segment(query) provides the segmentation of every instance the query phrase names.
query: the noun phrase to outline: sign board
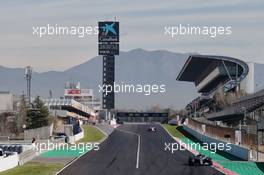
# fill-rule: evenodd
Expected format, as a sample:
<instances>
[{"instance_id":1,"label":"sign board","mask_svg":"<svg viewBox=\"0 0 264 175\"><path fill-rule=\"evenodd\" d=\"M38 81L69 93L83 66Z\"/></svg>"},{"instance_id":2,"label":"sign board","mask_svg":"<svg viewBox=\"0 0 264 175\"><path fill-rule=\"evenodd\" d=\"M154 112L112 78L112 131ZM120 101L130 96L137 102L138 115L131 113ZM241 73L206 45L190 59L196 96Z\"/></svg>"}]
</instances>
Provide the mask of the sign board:
<instances>
[{"instance_id":1,"label":"sign board","mask_svg":"<svg viewBox=\"0 0 264 175\"><path fill-rule=\"evenodd\" d=\"M204 123L202 126L202 134L206 134L206 125Z\"/></svg>"},{"instance_id":2,"label":"sign board","mask_svg":"<svg viewBox=\"0 0 264 175\"><path fill-rule=\"evenodd\" d=\"M103 56L103 84L105 85L109 85L113 87L114 86L115 76L115 57L112 55L106 55L108 56ZM112 90L113 91L109 90L112 91L106 95L105 91L103 92L102 101L103 109L112 109L114 108L114 104L115 100L114 91Z\"/></svg>"},{"instance_id":3,"label":"sign board","mask_svg":"<svg viewBox=\"0 0 264 175\"><path fill-rule=\"evenodd\" d=\"M79 89L65 89L65 95L80 95L81 94L81 90Z\"/></svg>"},{"instance_id":4,"label":"sign board","mask_svg":"<svg viewBox=\"0 0 264 175\"><path fill-rule=\"evenodd\" d=\"M238 145L240 145L242 140L240 139L242 139L241 136L241 131L240 130L236 130L235 133L235 143Z\"/></svg>"},{"instance_id":5,"label":"sign board","mask_svg":"<svg viewBox=\"0 0 264 175\"><path fill-rule=\"evenodd\" d=\"M91 89L65 89L65 91L64 95L67 96L93 96L93 90Z\"/></svg>"},{"instance_id":6,"label":"sign board","mask_svg":"<svg viewBox=\"0 0 264 175\"><path fill-rule=\"evenodd\" d=\"M113 86L115 79L115 56L113 55L119 55L119 22L115 21L101 21L103 22L98 22L98 27L99 31L98 38L98 53L99 55L103 55L103 85L109 85L113 87ZM113 90L110 94L103 93L102 99L103 109L112 109L114 108L115 100L115 95Z\"/></svg>"},{"instance_id":7,"label":"sign board","mask_svg":"<svg viewBox=\"0 0 264 175\"><path fill-rule=\"evenodd\" d=\"M101 55L119 55L119 22L113 21L106 21L102 22L99 22L98 25L99 30L98 39L98 54Z\"/></svg>"},{"instance_id":8,"label":"sign board","mask_svg":"<svg viewBox=\"0 0 264 175\"><path fill-rule=\"evenodd\" d=\"M106 21L102 22L99 22L98 24L99 30L98 39L99 43L102 42L119 42L119 22L113 21Z\"/></svg>"},{"instance_id":9,"label":"sign board","mask_svg":"<svg viewBox=\"0 0 264 175\"><path fill-rule=\"evenodd\" d=\"M93 89L81 89L81 95L84 96L93 96Z\"/></svg>"},{"instance_id":10,"label":"sign board","mask_svg":"<svg viewBox=\"0 0 264 175\"><path fill-rule=\"evenodd\" d=\"M100 49L98 49L99 51L99 55L119 55L119 44L114 43L114 44L99 43L98 48Z\"/></svg>"}]
</instances>

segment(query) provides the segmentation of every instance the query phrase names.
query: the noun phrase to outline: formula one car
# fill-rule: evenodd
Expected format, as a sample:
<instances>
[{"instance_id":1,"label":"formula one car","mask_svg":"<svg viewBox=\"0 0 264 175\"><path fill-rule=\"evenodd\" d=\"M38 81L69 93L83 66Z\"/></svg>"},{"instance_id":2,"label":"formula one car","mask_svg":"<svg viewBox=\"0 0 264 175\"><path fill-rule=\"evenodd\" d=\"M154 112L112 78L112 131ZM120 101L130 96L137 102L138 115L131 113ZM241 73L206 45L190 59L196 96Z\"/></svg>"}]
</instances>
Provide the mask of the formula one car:
<instances>
[{"instance_id":1,"label":"formula one car","mask_svg":"<svg viewBox=\"0 0 264 175\"><path fill-rule=\"evenodd\" d=\"M148 130L150 132L156 132L158 130L154 127L149 127Z\"/></svg>"},{"instance_id":2,"label":"formula one car","mask_svg":"<svg viewBox=\"0 0 264 175\"><path fill-rule=\"evenodd\" d=\"M211 166L213 163L212 159L211 158L201 154L200 154L193 156L189 157L189 165L193 166L196 165L207 165Z\"/></svg>"}]
</instances>

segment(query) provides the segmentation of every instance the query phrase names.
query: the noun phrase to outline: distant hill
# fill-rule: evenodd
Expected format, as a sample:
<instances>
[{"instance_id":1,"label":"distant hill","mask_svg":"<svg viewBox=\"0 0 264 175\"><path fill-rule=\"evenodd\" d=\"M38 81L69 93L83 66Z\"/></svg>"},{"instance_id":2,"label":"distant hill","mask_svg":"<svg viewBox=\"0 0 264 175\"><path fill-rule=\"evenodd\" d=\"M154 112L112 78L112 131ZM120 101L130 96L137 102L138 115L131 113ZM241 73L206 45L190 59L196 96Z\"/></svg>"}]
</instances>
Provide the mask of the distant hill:
<instances>
[{"instance_id":1,"label":"distant hill","mask_svg":"<svg viewBox=\"0 0 264 175\"><path fill-rule=\"evenodd\" d=\"M175 53L161 50L153 51L148 51L141 49L136 49L126 52L121 52L119 56L116 56L116 82L122 82L130 84L166 84L166 93L147 96L140 94L116 94L116 107L130 109L130 108L145 109L155 105L158 105L162 107L167 107L182 108L192 99L197 96L194 86L191 83L177 82L176 78L181 68L189 55L190 54ZM64 71L52 71L41 73L34 72L32 79L32 95L40 95L47 98L51 89L55 97L63 96L64 90L64 85L66 81L80 81L83 88L93 88L99 97L100 95L98 85L101 84L102 78L102 56L97 56L84 63ZM7 68L0 66L0 90L8 90L16 94L21 94L23 91L26 92L26 83L24 79L24 69L20 68Z\"/></svg>"}]
</instances>

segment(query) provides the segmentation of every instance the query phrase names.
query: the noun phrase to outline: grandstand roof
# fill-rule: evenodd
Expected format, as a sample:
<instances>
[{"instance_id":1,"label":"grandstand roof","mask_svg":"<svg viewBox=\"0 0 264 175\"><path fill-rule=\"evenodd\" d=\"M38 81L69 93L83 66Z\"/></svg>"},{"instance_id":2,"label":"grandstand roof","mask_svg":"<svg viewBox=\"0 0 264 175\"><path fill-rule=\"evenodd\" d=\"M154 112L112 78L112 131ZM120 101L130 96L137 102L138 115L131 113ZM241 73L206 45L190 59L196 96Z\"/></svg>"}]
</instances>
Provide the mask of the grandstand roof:
<instances>
[{"instance_id":1,"label":"grandstand roof","mask_svg":"<svg viewBox=\"0 0 264 175\"><path fill-rule=\"evenodd\" d=\"M88 106L82 104L72 99L44 99L44 104L49 107L53 106L54 107L59 107L59 109L63 110L67 110L67 111L76 113L76 114L88 117L90 116L94 116L94 112L93 109Z\"/></svg>"},{"instance_id":2,"label":"grandstand roof","mask_svg":"<svg viewBox=\"0 0 264 175\"><path fill-rule=\"evenodd\" d=\"M194 82L195 86L198 88L198 92L205 93L209 92L215 88L220 84L225 84L232 79L236 79L236 82L240 82L243 78L244 79L248 72L248 67L246 63L237 59L229 57L222 56L200 55L190 55L185 64L179 74L177 78L178 81L183 81ZM228 89L234 88L238 84L235 84Z\"/></svg>"},{"instance_id":3,"label":"grandstand roof","mask_svg":"<svg viewBox=\"0 0 264 175\"><path fill-rule=\"evenodd\" d=\"M248 65L244 62L235 58L223 56L201 55L190 55L179 74L177 78L178 81L184 81L193 82L198 90L199 93L202 93L202 97L210 97L218 89L222 88L226 92L232 90L239 85L242 80L247 76L249 69ZM231 107L220 112L208 114L207 117L210 120L220 120L224 121L233 120L238 120L244 117L244 113L242 107L249 111L252 108L248 108L243 103L242 105L236 106ZM251 103L251 105L254 104L256 103ZM258 104L261 102L259 102L255 104Z\"/></svg>"}]
</instances>

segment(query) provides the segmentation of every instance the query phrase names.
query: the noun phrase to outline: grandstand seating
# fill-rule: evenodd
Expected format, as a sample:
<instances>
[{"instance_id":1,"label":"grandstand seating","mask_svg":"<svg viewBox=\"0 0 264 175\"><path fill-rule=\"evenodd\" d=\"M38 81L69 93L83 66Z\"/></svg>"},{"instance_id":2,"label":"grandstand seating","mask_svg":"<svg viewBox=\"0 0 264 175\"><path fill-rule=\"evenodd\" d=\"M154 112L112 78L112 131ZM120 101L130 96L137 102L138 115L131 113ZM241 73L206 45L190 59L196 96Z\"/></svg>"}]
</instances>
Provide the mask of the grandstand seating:
<instances>
[{"instance_id":1,"label":"grandstand seating","mask_svg":"<svg viewBox=\"0 0 264 175\"><path fill-rule=\"evenodd\" d=\"M222 111L208 115L208 119L216 120L218 118L232 116L241 116L238 118L245 117L243 116L245 112L248 113L252 112L261 107L264 106L264 90L263 90L254 94L243 97L236 101L232 106L227 108Z\"/></svg>"}]
</instances>

